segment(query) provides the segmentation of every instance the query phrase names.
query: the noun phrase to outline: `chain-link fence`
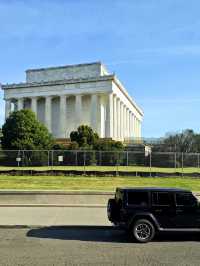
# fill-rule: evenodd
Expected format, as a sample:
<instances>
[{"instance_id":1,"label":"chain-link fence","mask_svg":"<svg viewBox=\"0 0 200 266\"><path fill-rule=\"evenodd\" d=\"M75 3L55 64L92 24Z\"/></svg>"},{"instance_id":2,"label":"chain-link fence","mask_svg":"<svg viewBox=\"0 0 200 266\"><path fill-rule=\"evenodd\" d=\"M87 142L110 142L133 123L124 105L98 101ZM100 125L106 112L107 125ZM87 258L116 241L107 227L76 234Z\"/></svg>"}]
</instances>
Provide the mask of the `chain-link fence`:
<instances>
[{"instance_id":1,"label":"chain-link fence","mask_svg":"<svg viewBox=\"0 0 200 266\"><path fill-rule=\"evenodd\" d=\"M34 169L36 167L56 169L75 169L84 167L85 170L90 169L96 170L139 171L147 171L151 172L156 171L163 171L164 168L166 172L182 172L200 172L200 154L198 153L153 152L146 154L144 152L134 151L95 151L73 150L37 150L31 151L26 150L16 151L10 151L0 150L0 169L13 167L16 168L21 167L25 168L30 167Z\"/></svg>"}]
</instances>

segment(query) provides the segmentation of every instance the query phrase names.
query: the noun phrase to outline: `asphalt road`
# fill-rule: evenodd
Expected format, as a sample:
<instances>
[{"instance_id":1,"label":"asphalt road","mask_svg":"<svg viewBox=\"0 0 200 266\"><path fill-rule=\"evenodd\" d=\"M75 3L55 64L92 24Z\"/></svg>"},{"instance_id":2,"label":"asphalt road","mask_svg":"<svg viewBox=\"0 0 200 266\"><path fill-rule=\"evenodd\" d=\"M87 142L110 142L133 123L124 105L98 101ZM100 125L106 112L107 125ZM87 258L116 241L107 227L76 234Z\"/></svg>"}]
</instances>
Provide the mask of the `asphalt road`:
<instances>
[{"instance_id":1,"label":"asphalt road","mask_svg":"<svg viewBox=\"0 0 200 266\"><path fill-rule=\"evenodd\" d=\"M46 266L53 265L57 266L62 265L110 265L108 266L117 265L146 265L150 266L163 265L200 265L200 235L178 235L174 236L164 235L157 237L153 242L146 244L140 244L132 243L124 232L111 227L80 227L54 227L22 229L0 229L0 265L7 266L39 265Z\"/></svg>"}]
</instances>

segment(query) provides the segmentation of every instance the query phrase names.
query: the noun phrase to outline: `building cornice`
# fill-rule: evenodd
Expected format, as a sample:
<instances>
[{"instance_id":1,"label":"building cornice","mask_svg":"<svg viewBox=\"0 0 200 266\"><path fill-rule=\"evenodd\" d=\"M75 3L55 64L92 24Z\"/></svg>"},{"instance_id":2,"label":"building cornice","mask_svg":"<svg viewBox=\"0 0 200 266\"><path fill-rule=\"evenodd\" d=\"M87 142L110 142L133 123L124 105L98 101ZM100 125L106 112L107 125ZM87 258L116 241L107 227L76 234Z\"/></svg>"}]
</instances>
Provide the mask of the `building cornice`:
<instances>
[{"instance_id":1,"label":"building cornice","mask_svg":"<svg viewBox=\"0 0 200 266\"><path fill-rule=\"evenodd\" d=\"M25 88L42 86L46 86L63 85L67 84L84 83L91 82L106 81L110 80L111 82L114 78L114 75L104 75L106 76L101 76L92 78L88 78L72 79L57 80L53 81L39 82L29 83L23 82L25 83L11 84L6 84L2 85L2 89L4 90L8 89Z\"/></svg>"},{"instance_id":2,"label":"building cornice","mask_svg":"<svg viewBox=\"0 0 200 266\"><path fill-rule=\"evenodd\" d=\"M116 76L114 74L113 80L114 82L118 87L121 91L126 97L130 102L136 109L140 114L142 116L144 116L144 113L141 108L139 108L137 104L135 102L129 95L125 88Z\"/></svg>"},{"instance_id":3,"label":"building cornice","mask_svg":"<svg viewBox=\"0 0 200 266\"><path fill-rule=\"evenodd\" d=\"M143 111L137 105L134 100L130 97L128 93L122 84L114 74L110 75L107 75L96 77L87 78L71 79L58 80L52 81L28 83L24 82L25 83L11 84L5 84L1 86L2 90L13 89L27 88L45 86L52 86L70 84L83 83L94 82L109 81L113 81L129 101L136 109L140 114L142 116L144 115Z\"/></svg>"},{"instance_id":4,"label":"building cornice","mask_svg":"<svg viewBox=\"0 0 200 266\"><path fill-rule=\"evenodd\" d=\"M40 71L53 70L60 69L73 68L85 66L94 65L104 65L100 62L102 61L98 61L89 63L75 64L70 65L56 66L57 67L54 66L42 68L27 69L26 72L35 72Z\"/></svg>"}]
</instances>

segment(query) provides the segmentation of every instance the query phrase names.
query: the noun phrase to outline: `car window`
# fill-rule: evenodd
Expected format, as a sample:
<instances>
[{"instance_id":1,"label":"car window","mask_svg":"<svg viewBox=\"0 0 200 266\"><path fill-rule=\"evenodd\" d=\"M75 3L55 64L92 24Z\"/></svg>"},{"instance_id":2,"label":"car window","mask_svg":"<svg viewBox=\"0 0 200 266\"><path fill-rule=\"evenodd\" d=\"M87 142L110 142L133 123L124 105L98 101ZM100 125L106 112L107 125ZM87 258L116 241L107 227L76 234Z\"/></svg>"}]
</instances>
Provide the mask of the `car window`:
<instances>
[{"instance_id":1,"label":"car window","mask_svg":"<svg viewBox=\"0 0 200 266\"><path fill-rule=\"evenodd\" d=\"M119 190L118 189L115 195L115 198L117 202L118 202L118 201L123 199L123 192Z\"/></svg>"},{"instance_id":2,"label":"car window","mask_svg":"<svg viewBox=\"0 0 200 266\"><path fill-rule=\"evenodd\" d=\"M152 205L165 206L169 206L170 204L170 197L168 192L153 192L152 195Z\"/></svg>"},{"instance_id":3,"label":"car window","mask_svg":"<svg viewBox=\"0 0 200 266\"><path fill-rule=\"evenodd\" d=\"M176 193L176 205L179 206L195 206L197 202L196 198L190 193Z\"/></svg>"},{"instance_id":4,"label":"car window","mask_svg":"<svg viewBox=\"0 0 200 266\"><path fill-rule=\"evenodd\" d=\"M143 206L147 206L148 204L148 192L128 192L127 197L128 198L127 201L128 205L134 205Z\"/></svg>"}]
</instances>

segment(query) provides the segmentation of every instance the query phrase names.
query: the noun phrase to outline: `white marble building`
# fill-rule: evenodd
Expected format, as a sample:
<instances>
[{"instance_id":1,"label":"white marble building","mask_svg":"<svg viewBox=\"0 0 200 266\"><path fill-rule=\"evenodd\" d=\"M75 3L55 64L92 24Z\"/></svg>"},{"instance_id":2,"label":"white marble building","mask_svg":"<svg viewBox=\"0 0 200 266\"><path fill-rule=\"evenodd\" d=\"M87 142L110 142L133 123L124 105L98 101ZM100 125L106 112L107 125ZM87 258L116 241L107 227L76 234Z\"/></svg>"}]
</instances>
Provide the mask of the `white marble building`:
<instances>
[{"instance_id":1,"label":"white marble building","mask_svg":"<svg viewBox=\"0 0 200 266\"><path fill-rule=\"evenodd\" d=\"M26 70L26 83L1 85L4 92L4 98L6 102L5 107L5 117L7 118L11 111L26 108L31 108L36 114L39 120L44 123L52 134L57 138L68 138L71 131L76 129L81 124L86 124L92 127L98 133L101 138L110 138L123 141L125 139L141 137L141 124L143 116L143 112L131 98L116 76L108 73L107 69L99 62L94 63L73 65Z\"/></svg>"}]
</instances>

